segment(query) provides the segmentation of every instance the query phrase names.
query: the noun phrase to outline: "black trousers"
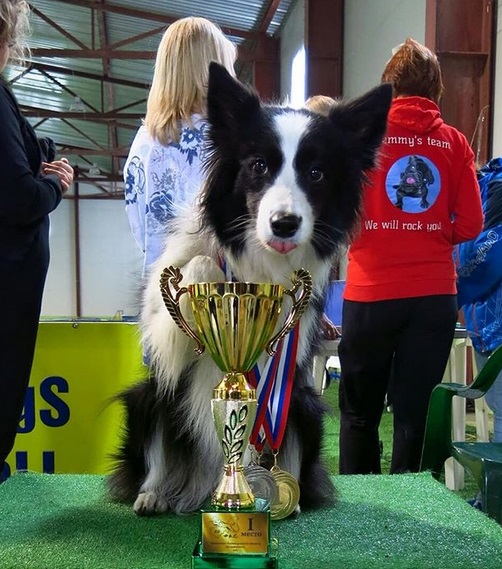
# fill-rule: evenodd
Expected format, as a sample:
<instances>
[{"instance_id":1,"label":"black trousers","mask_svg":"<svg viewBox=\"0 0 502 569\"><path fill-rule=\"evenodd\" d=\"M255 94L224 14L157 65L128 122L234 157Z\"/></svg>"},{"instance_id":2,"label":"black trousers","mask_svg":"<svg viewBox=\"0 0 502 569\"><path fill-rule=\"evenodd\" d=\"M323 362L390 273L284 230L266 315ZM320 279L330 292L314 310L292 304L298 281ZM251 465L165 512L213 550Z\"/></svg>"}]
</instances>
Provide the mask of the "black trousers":
<instances>
[{"instance_id":1,"label":"black trousers","mask_svg":"<svg viewBox=\"0 0 502 569\"><path fill-rule=\"evenodd\" d=\"M34 241L26 251L0 252L0 473L3 468L5 460L13 447L17 429L23 407L30 376L36 341L44 285L49 262L48 231L48 218L43 224Z\"/></svg>"},{"instance_id":2,"label":"black trousers","mask_svg":"<svg viewBox=\"0 0 502 569\"><path fill-rule=\"evenodd\" d=\"M455 294L430 296L364 303L360 302L343 301L342 336L339 348L341 371L339 402L341 418L340 439L340 474L381 473L379 439L378 429L384 408L386 394L389 393L393 408L394 425L391 473L415 472L419 469L428 404L432 388L442 380L452 344L457 317L457 303Z\"/></svg>"}]
</instances>

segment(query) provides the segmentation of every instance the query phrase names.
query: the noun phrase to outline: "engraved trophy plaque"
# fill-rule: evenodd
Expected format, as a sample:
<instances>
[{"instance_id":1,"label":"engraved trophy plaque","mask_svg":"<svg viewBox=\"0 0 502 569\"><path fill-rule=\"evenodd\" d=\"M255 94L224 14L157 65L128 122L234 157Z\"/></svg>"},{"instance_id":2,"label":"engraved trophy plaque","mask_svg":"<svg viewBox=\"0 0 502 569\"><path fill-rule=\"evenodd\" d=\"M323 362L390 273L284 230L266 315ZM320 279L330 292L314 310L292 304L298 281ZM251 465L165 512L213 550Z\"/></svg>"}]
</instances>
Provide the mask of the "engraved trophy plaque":
<instances>
[{"instance_id":1,"label":"engraved trophy plaque","mask_svg":"<svg viewBox=\"0 0 502 569\"><path fill-rule=\"evenodd\" d=\"M257 401L255 389L249 385L245 374L250 371L263 352L273 355L275 344L296 326L306 307L312 291L312 280L309 271L300 269L291 276L293 287L289 289L277 284L241 282L211 282L190 284L180 287L182 275L178 267L170 267L163 270L160 286L165 305L175 322L186 334L197 342L196 353L201 354L206 348L213 360L225 374L214 390L211 402L214 424L224 459L223 476L212 496L210 507L201 511L201 535L192 556L192 567L277 568L276 550L270 536L270 504L267 500L255 497L244 473L243 460L256 414ZM190 327L181 312L179 304L184 293L188 295L197 330ZM280 330L276 332L285 297L291 297L291 308Z\"/></svg>"}]
</instances>

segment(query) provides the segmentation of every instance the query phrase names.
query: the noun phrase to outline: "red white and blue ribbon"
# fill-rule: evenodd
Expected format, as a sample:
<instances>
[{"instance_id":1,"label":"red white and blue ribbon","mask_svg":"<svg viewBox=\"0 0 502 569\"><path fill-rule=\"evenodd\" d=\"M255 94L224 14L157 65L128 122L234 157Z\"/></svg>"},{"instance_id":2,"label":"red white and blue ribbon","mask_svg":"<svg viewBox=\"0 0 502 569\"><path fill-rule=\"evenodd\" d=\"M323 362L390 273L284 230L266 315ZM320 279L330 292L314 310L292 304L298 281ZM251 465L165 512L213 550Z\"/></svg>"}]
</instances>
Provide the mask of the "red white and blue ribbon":
<instances>
[{"instance_id":1,"label":"red white and blue ribbon","mask_svg":"<svg viewBox=\"0 0 502 569\"><path fill-rule=\"evenodd\" d=\"M257 363L247 375L249 383L257 390L257 413L251 434L250 441L258 451L262 450L266 439L273 451L278 451L282 442L286 426L290 403L294 375L295 371L299 334L299 322L293 330L279 340L275 354L267 359L261 366ZM220 256L219 262L227 280L236 281L224 258Z\"/></svg>"},{"instance_id":2,"label":"red white and blue ribbon","mask_svg":"<svg viewBox=\"0 0 502 569\"><path fill-rule=\"evenodd\" d=\"M290 403L294 374L296 366L296 358L299 334L299 323L294 329L279 341L276 352L272 357L268 358L262 368L257 363L248 375L248 380L257 391L257 405L258 409L254 425L250 437L250 441L258 451L262 450L266 439L273 451L278 451L282 442L286 426Z\"/></svg>"},{"instance_id":3,"label":"red white and blue ribbon","mask_svg":"<svg viewBox=\"0 0 502 569\"><path fill-rule=\"evenodd\" d=\"M226 281L232 282L236 282L236 280L230 268L225 259L221 254L218 259L220 268L223 272L225 276Z\"/></svg>"}]
</instances>

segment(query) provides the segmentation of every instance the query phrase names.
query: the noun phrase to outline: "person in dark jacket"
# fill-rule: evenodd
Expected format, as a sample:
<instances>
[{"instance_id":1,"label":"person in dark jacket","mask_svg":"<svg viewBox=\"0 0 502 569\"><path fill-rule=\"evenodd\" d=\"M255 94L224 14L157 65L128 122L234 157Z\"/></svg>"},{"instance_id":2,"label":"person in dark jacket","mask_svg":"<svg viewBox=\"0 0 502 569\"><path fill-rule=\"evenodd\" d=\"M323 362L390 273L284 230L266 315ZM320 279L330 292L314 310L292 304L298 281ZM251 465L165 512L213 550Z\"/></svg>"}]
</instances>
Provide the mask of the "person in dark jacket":
<instances>
[{"instance_id":1,"label":"person in dark jacket","mask_svg":"<svg viewBox=\"0 0 502 569\"><path fill-rule=\"evenodd\" d=\"M462 307L467 330L472 341L478 369L482 367L493 350L502 345L502 157L491 159L478 173L478 180L485 219L483 229L476 239L461 244L455 249L454 256L457 271L458 303ZM493 442L502 442L502 374L500 374L484 398L494 415L494 423Z\"/></svg>"},{"instance_id":2,"label":"person in dark jacket","mask_svg":"<svg viewBox=\"0 0 502 569\"><path fill-rule=\"evenodd\" d=\"M44 153L32 127L22 115L15 98L2 78L0 84L0 154L2 158L2 175L0 183L0 479L8 455L12 449L23 406L32 366L43 292L49 261L49 213L56 208L73 181L73 169L65 158L53 161L53 145L47 140L43 141ZM9 61L22 59L24 41L28 27L29 6L24 0L3 0L0 4L0 74Z\"/></svg>"}]
</instances>

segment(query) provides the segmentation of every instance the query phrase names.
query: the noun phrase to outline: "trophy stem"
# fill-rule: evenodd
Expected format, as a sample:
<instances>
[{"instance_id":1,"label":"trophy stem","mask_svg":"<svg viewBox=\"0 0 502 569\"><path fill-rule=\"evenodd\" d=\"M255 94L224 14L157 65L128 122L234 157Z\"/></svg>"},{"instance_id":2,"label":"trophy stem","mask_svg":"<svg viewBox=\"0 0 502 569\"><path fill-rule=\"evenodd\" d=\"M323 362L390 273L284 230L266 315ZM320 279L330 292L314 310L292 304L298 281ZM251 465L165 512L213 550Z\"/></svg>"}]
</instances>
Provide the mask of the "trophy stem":
<instances>
[{"instance_id":1,"label":"trophy stem","mask_svg":"<svg viewBox=\"0 0 502 569\"><path fill-rule=\"evenodd\" d=\"M224 469L224 475L217 488L213 494L211 502L213 506L229 509L241 509L252 508L255 503L255 498L249 485L244 475L244 469L242 465L236 466L225 464Z\"/></svg>"},{"instance_id":2,"label":"trophy stem","mask_svg":"<svg viewBox=\"0 0 502 569\"><path fill-rule=\"evenodd\" d=\"M231 371L231 372L226 373L221 381L213 390L213 399L222 400L228 399L246 401L256 400L256 391L248 382L245 375L240 372Z\"/></svg>"},{"instance_id":3,"label":"trophy stem","mask_svg":"<svg viewBox=\"0 0 502 569\"><path fill-rule=\"evenodd\" d=\"M257 402L255 389L249 386L244 374L239 372L228 372L214 389L212 403L213 418L218 438L222 447L224 459L223 477L212 496L212 505L228 509L241 509L252 508L255 502L255 498L244 475L244 468L242 462L256 414Z\"/></svg>"}]
</instances>

